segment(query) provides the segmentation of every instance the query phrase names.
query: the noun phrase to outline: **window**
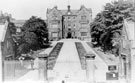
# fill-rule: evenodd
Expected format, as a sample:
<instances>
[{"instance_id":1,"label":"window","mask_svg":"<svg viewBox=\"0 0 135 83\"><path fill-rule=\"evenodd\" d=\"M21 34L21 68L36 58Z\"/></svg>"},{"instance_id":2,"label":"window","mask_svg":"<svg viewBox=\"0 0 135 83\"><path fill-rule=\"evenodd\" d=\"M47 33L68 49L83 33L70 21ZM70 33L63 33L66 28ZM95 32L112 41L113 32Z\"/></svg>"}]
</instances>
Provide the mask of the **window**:
<instances>
[{"instance_id":1,"label":"window","mask_svg":"<svg viewBox=\"0 0 135 83\"><path fill-rule=\"evenodd\" d=\"M68 27L72 26L70 25L72 24L68 24Z\"/></svg>"},{"instance_id":2,"label":"window","mask_svg":"<svg viewBox=\"0 0 135 83\"><path fill-rule=\"evenodd\" d=\"M55 19L58 17L55 15L53 15L52 18Z\"/></svg>"},{"instance_id":3,"label":"window","mask_svg":"<svg viewBox=\"0 0 135 83\"><path fill-rule=\"evenodd\" d=\"M81 36L87 36L87 32L81 32Z\"/></svg>"},{"instance_id":4,"label":"window","mask_svg":"<svg viewBox=\"0 0 135 83\"><path fill-rule=\"evenodd\" d=\"M85 31L83 30L87 28L85 27L81 27L81 31Z\"/></svg>"},{"instance_id":5,"label":"window","mask_svg":"<svg viewBox=\"0 0 135 83\"><path fill-rule=\"evenodd\" d=\"M81 16L81 20L86 20L86 16Z\"/></svg>"},{"instance_id":6,"label":"window","mask_svg":"<svg viewBox=\"0 0 135 83\"><path fill-rule=\"evenodd\" d=\"M68 31L71 31L70 27L69 29L68 27Z\"/></svg>"},{"instance_id":7,"label":"window","mask_svg":"<svg viewBox=\"0 0 135 83\"><path fill-rule=\"evenodd\" d=\"M18 28L17 27L16 32L20 33L18 32L21 32L21 30L22 29Z\"/></svg>"},{"instance_id":8,"label":"window","mask_svg":"<svg viewBox=\"0 0 135 83\"><path fill-rule=\"evenodd\" d=\"M58 28L58 24L53 24L52 23L51 28Z\"/></svg>"},{"instance_id":9,"label":"window","mask_svg":"<svg viewBox=\"0 0 135 83\"><path fill-rule=\"evenodd\" d=\"M53 32L52 35L52 37L58 37L58 33L57 32Z\"/></svg>"},{"instance_id":10,"label":"window","mask_svg":"<svg viewBox=\"0 0 135 83\"><path fill-rule=\"evenodd\" d=\"M122 42L123 48L126 48L126 41L125 38Z\"/></svg>"},{"instance_id":11,"label":"window","mask_svg":"<svg viewBox=\"0 0 135 83\"><path fill-rule=\"evenodd\" d=\"M110 65L109 67L108 65L108 70L111 71L113 71L117 69L116 65Z\"/></svg>"},{"instance_id":12,"label":"window","mask_svg":"<svg viewBox=\"0 0 135 83\"><path fill-rule=\"evenodd\" d=\"M74 28L76 26L74 23Z\"/></svg>"},{"instance_id":13,"label":"window","mask_svg":"<svg viewBox=\"0 0 135 83\"><path fill-rule=\"evenodd\" d=\"M68 28L71 28L71 24L68 24Z\"/></svg>"},{"instance_id":14,"label":"window","mask_svg":"<svg viewBox=\"0 0 135 83\"><path fill-rule=\"evenodd\" d=\"M81 23L81 27L86 27L89 26L85 23Z\"/></svg>"},{"instance_id":15,"label":"window","mask_svg":"<svg viewBox=\"0 0 135 83\"><path fill-rule=\"evenodd\" d=\"M70 20L70 17L68 17L68 20Z\"/></svg>"},{"instance_id":16,"label":"window","mask_svg":"<svg viewBox=\"0 0 135 83\"><path fill-rule=\"evenodd\" d=\"M75 26L77 25L73 24L73 28L77 27Z\"/></svg>"},{"instance_id":17,"label":"window","mask_svg":"<svg viewBox=\"0 0 135 83\"><path fill-rule=\"evenodd\" d=\"M7 48L9 48L9 41L7 39Z\"/></svg>"}]
</instances>

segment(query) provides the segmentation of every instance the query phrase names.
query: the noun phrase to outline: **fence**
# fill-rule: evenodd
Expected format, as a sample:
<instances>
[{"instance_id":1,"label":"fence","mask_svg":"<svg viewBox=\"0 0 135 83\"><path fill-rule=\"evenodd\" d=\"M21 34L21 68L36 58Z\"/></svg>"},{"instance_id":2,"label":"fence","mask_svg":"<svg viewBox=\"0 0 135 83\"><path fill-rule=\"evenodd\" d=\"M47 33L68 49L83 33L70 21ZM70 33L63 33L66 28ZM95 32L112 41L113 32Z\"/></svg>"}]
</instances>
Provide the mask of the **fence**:
<instances>
[{"instance_id":1,"label":"fence","mask_svg":"<svg viewBox=\"0 0 135 83\"><path fill-rule=\"evenodd\" d=\"M6 61L5 59L4 64L4 76L3 74L4 78L4 81L12 81L16 80L20 77L24 75L28 72L30 71L31 67L31 61L22 61L22 62L17 60L11 61Z\"/></svg>"}]
</instances>

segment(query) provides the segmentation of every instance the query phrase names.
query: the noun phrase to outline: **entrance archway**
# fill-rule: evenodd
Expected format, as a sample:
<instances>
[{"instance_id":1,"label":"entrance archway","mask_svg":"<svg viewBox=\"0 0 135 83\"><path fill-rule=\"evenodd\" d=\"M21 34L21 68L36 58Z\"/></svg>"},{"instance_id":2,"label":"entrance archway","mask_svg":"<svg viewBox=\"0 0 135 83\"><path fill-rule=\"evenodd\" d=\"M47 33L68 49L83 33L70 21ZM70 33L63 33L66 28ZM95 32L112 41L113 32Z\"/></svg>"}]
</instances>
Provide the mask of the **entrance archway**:
<instances>
[{"instance_id":1,"label":"entrance archway","mask_svg":"<svg viewBox=\"0 0 135 83\"><path fill-rule=\"evenodd\" d=\"M72 33L70 32L67 33L67 38L72 38Z\"/></svg>"}]
</instances>

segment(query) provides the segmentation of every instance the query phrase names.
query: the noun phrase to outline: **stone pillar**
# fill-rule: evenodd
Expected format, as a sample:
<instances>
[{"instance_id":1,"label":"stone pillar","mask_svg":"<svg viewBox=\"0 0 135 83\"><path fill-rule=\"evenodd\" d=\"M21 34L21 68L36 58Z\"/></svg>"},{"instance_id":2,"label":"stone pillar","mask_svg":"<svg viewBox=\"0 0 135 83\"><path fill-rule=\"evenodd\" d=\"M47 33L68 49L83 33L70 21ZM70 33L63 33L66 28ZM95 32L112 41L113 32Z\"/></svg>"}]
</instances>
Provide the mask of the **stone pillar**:
<instances>
[{"instance_id":1,"label":"stone pillar","mask_svg":"<svg viewBox=\"0 0 135 83\"><path fill-rule=\"evenodd\" d=\"M119 74L119 79L120 83L129 83L130 81L129 77L130 77L129 73L130 74L129 66L130 68L129 64L127 54L121 54L121 56L120 61L121 59L120 63L121 61L120 65Z\"/></svg>"},{"instance_id":2,"label":"stone pillar","mask_svg":"<svg viewBox=\"0 0 135 83\"><path fill-rule=\"evenodd\" d=\"M1 47L1 42L0 44L0 83L2 83L3 79L3 64L2 55L1 50L2 52Z\"/></svg>"},{"instance_id":3,"label":"stone pillar","mask_svg":"<svg viewBox=\"0 0 135 83\"><path fill-rule=\"evenodd\" d=\"M119 83L125 83L124 72L124 62L122 57L120 53L119 58L119 71L118 69L119 77Z\"/></svg>"},{"instance_id":4,"label":"stone pillar","mask_svg":"<svg viewBox=\"0 0 135 83\"><path fill-rule=\"evenodd\" d=\"M39 60L38 65L39 63L39 80L42 81L47 81L47 63L48 55L47 54L43 54L38 56Z\"/></svg>"},{"instance_id":5,"label":"stone pillar","mask_svg":"<svg viewBox=\"0 0 135 83\"><path fill-rule=\"evenodd\" d=\"M124 61L124 73L126 80L127 83L130 83L131 78L130 74L131 72L131 71L130 67L131 69L130 61L129 57L130 59L130 55L127 54L127 55L122 56L122 57Z\"/></svg>"},{"instance_id":6,"label":"stone pillar","mask_svg":"<svg viewBox=\"0 0 135 83\"><path fill-rule=\"evenodd\" d=\"M126 55L120 55L122 56L123 66L123 75L126 79L127 75L127 66L128 68L127 63L127 59Z\"/></svg>"},{"instance_id":7,"label":"stone pillar","mask_svg":"<svg viewBox=\"0 0 135 83\"><path fill-rule=\"evenodd\" d=\"M125 57L121 55L120 60L120 72L119 70L120 74L119 73L121 79L122 78L124 77L124 62L123 57Z\"/></svg>"},{"instance_id":8,"label":"stone pillar","mask_svg":"<svg viewBox=\"0 0 135 83\"><path fill-rule=\"evenodd\" d=\"M88 83L94 83L95 81L95 75L94 77L95 73L95 66L93 65L95 65L94 61L95 59L95 55L93 54L88 54L84 57L86 57L86 75Z\"/></svg>"},{"instance_id":9,"label":"stone pillar","mask_svg":"<svg viewBox=\"0 0 135 83\"><path fill-rule=\"evenodd\" d=\"M131 83L135 83L135 48L132 48L131 51Z\"/></svg>"}]
</instances>

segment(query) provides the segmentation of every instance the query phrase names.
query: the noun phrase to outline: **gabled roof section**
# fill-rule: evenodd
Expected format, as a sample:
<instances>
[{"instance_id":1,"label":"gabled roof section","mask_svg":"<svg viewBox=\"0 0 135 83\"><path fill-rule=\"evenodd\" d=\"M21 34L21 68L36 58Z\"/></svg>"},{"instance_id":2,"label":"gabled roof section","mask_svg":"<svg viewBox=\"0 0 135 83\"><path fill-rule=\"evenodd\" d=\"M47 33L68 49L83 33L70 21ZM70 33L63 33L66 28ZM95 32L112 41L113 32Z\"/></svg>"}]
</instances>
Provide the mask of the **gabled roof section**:
<instances>
[{"instance_id":1,"label":"gabled roof section","mask_svg":"<svg viewBox=\"0 0 135 83\"><path fill-rule=\"evenodd\" d=\"M90 8L86 9L91 13L92 13L92 9Z\"/></svg>"},{"instance_id":2,"label":"gabled roof section","mask_svg":"<svg viewBox=\"0 0 135 83\"><path fill-rule=\"evenodd\" d=\"M48 8L47 9L47 14L53 11L57 11L57 12L61 13L61 11L57 9L59 8L56 6L55 5L52 9Z\"/></svg>"},{"instance_id":3,"label":"gabled roof section","mask_svg":"<svg viewBox=\"0 0 135 83\"><path fill-rule=\"evenodd\" d=\"M135 22L124 20L124 25L127 32L128 40L131 41L131 45L130 43L131 47L131 48L135 48Z\"/></svg>"},{"instance_id":4,"label":"gabled roof section","mask_svg":"<svg viewBox=\"0 0 135 83\"><path fill-rule=\"evenodd\" d=\"M5 24L0 24L0 42L3 42L4 41L7 30L8 26L8 22L6 20Z\"/></svg>"},{"instance_id":5,"label":"gabled roof section","mask_svg":"<svg viewBox=\"0 0 135 83\"><path fill-rule=\"evenodd\" d=\"M127 33L129 40L131 40L135 41L135 23L134 22L125 20L124 22L125 26L126 29L128 34Z\"/></svg>"},{"instance_id":6,"label":"gabled roof section","mask_svg":"<svg viewBox=\"0 0 135 83\"><path fill-rule=\"evenodd\" d=\"M84 8L86 7L83 5L81 5L80 10Z\"/></svg>"},{"instance_id":7,"label":"gabled roof section","mask_svg":"<svg viewBox=\"0 0 135 83\"><path fill-rule=\"evenodd\" d=\"M47 13L48 13L52 10L50 8L47 8Z\"/></svg>"},{"instance_id":8,"label":"gabled roof section","mask_svg":"<svg viewBox=\"0 0 135 83\"><path fill-rule=\"evenodd\" d=\"M71 13L70 15L77 15L77 13L84 9L89 12L92 13L92 12L91 8L87 8L83 5L82 4L79 10L75 9L70 9L70 5L68 5L68 8L64 10L58 10L57 6L54 6L52 9L48 8L47 9L47 14L55 10L57 11L62 15L68 15L68 12L72 12ZM69 10L70 10L71 11L69 11Z\"/></svg>"},{"instance_id":9,"label":"gabled roof section","mask_svg":"<svg viewBox=\"0 0 135 83\"><path fill-rule=\"evenodd\" d=\"M77 11L80 11L84 9L90 12L91 13L92 13L92 9L91 8L87 8L83 5L81 5L80 9Z\"/></svg>"}]
</instances>

